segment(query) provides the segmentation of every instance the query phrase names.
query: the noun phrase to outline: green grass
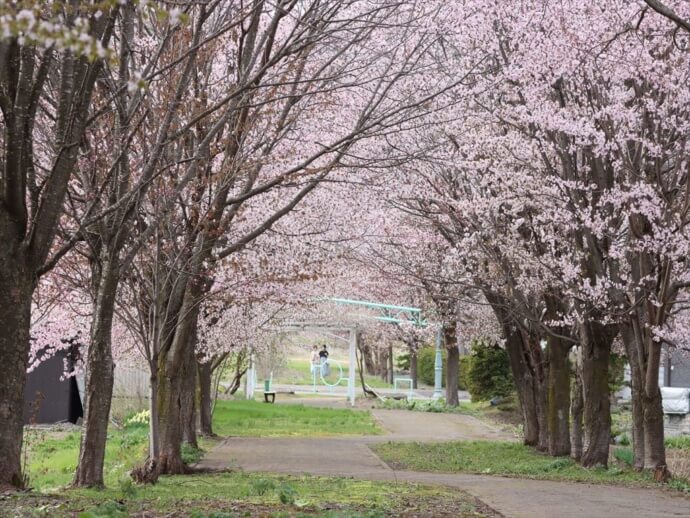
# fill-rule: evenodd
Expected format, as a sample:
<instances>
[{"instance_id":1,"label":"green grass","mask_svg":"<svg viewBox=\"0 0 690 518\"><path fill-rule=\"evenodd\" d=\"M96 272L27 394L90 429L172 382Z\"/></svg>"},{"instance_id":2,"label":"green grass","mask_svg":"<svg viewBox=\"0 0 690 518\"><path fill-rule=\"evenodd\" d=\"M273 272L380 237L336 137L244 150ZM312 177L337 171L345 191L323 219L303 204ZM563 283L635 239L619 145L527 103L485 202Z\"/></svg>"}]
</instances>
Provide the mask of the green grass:
<instances>
[{"instance_id":1,"label":"green grass","mask_svg":"<svg viewBox=\"0 0 690 518\"><path fill-rule=\"evenodd\" d=\"M670 448L690 451L690 436L686 435L687 436L682 436L668 437L664 440L666 448Z\"/></svg>"},{"instance_id":2,"label":"green grass","mask_svg":"<svg viewBox=\"0 0 690 518\"><path fill-rule=\"evenodd\" d=\"M292 358L287 360L287 365L284 371L274 377L273 382L279 384L309 385L313 385L313 379L310 367L310 361L307 359ZM371 388L390 388L393 386L383 381L378 377L374 376L365 375L365 381ZM347 379L349 372L348 360L338 360L342 367L342 376ZM340 372L334 363L331 368L331 382L335 381ZM361 383L359 374L357 374L355 383L357 387L361 387ZM317 387L324 387L317 375ZM348 381L344 380L341 384L346 385Z\"/></svg>"},{"instance_id":3,"label":"green grass","mask_svg":"<svg viewBox=\"0 0 690 518\"><path fill-rule=\"evenodd\" d=\"M655 485L651 477L647 472L640 473L624 467L584 469L567 457L555 458L540 454L528 447L517 443L492 441L465 441L442 443L396 443L390 442L372 446L374 451L385 461L397 468L422 471L487 474L536 479L612 484L646 486Z\"/></svg>"},{"instance_id":4,"label":"green grass","mask_svg":"<svg viewBox=\"0 0 690 518\"><path fill-rule=\"evenodd\" d=\"M238 435L263 437L272 436L325 436L375 434L380 432L368 411L343 409L328 409L295 405L273 405L250 401L218 401L214 417L214 428L217 434L224 436ZM31 487L44 490L66 486L71 482L78 459L80 434L76 432L49 432L32 429L25 434L25 442L28 449L27 461ZM118 483L134 466L145 458L148 445L148 425L138 424L120 428L110 427L106 449L104 476L106 485L111 486ZM183 459L189 463L197 462L204 451L183 447Z\"/></svg>"},{"instance_id":5,"label":"green grass","mask_svg":"<svg viewBox=\"0 0 690 518\"><path fill-rule=\"evenodd\" d=\"M55 495L19 495L0 501L0 516L18 516L65 517L84 510L93 512L90 516L164 516L184 510L188 515L200 517L217 516L303 516L372 518L424 511L425 515L434 515L451 509L454 516L481 516L475 500L464 493L414 484L362 481L342 478L239 473L214 474L162 477L155 486L139 487L126 483L104 490L71 490Z\"/></svg>"},{"instance_id":6,"label":"green grass","mask_svg":"<svg viewBox=\"0 0 690 518\"><path fill-rule=\"evenodd\" d=\"M288 404L266 404L261 402L234 400L236 401L218 401L214 414L214 432L222 436L254 436L261 437L306 436L360 435L381 433L368 411L341 409L330 409Z\"/></svg>"},{"instance_id":7,"label":"green grass","mask_svg":"<svg viewBox=\"0 0 690 518\"><path fill-rule=\"evenodd\" d=\"M42 489L55 488L67 485L71 482L78 460L80 434L76 432L64 432L52 433L32 430L25 435L27 450L27 461L31 487ZM106 456L104 466L104 478L107 485L115 484L137 463L145 457L148 444L148 430L146 426L139 425L122 429L110 428L106 445Z\"/></svg>"}]
</instances>

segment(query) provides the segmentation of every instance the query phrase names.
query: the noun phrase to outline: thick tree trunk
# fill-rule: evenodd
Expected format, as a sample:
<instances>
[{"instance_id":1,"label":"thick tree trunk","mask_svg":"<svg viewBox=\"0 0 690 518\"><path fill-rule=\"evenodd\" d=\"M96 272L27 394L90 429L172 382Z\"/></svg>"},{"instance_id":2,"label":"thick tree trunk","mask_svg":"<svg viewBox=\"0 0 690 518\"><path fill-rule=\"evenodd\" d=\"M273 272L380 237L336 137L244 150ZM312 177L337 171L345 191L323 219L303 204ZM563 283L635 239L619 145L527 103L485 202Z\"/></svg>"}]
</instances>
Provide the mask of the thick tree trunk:
<instances>
[{"instance_id":1,"label":"thick tree trunk","mask_svg":"<svg viewBox=\"0 0 690 518\"><path fill-rule=\"evenodd\" d=\"M574 370L574 380L572 384L571 401L571 457L579 462L581 459L583 448L583 409L584 407L582 381L582 369L580 357L580 352L578 349L576 364Z\"/></svg>"},{"instance_id":2,"label":"thick tree trunk","mask_svg":"<svg viewBox=\"0 0 690 518\"><path fill-rule=\"evenodd\" d=\"M644 331L646 349L648 353L645 377L644 392L641 399L644 406L644 433L645 455L645 467L654 471L656 481L666 481L670 476L667 466L665 456L663 412L661 392L659 386L659 371L661 351L660 344L654 342L648 331Z\"/></svg>"},{"instance_id":3,"label":"thick tree trunk","mask_svg":"<svg viewBox=\"0 0 690 518\"><path fill-rule=\"evenodd\" d=\"M84 418L78 464L72 484L77 487L103 487L103 466L114 379L114 368L111 343L111 335L118 280L118 271L116 265L103 257L98 269L100 274L97 286L97 294L91 326L91 341L89 345L86 368Z\"/></svg>"},{"instance_id":4,"label":"thick tree trunk","mask_svg":"<svg viewBox=\"0 0 690 518\"><path fill-rule=\"evenodd\" d=\"M644 382L642 374L640 370L640 366L633 328L629 323L624 323L621 327L621 335L630 369L630 376L632 411L632 439L634 460L633 465L634 469L638 471L644 469L645 457L644 422L644 405L642 398L644 387Z\"/></svg>"},{"instance_id":5,"label":"thick tree trunk","mask_svg":"<svg viewBox=\"0 0 690 518\"><path fill-rule=\"evenodd\" d=\"M0 492L5 485L23 488L24 480L21 469L21 456L23 433L24 394L29 350L29 336L33 285L28 275L17 268L21 263L9 250L9 245L5 242L0 245L4 250L0 252L0 325L3 329L0 333L0 362L2 366L0 381Z\"/></svg>"},{"instance_id":6,"label":"thick tree trunk","mask_svg":"<svg viewBox=\"0 0 690 518\"><path fill-rule=\"evenodd\" d=\"M609 394L608 375L611 343L615 334L605 326L593 321L586 321L580 327L580 331L582 362L582 374L584 409L583 415L584 423L584 445L581 463L584 467L607 466L608 462L611 433L610 398Z\"/></svg>"},{"instance_id":7,"label":"thick tree trunk","mask_svg":"<svg viewBox=\"0 0 690 518\"><path fill-rule=\"evenodd\" d=\"M523 415L524 444L537 447L544 450L548 447L546 439L545 401L541 393L540 367L541 363L539 344L529 342L536 341L536 337L532 337L518 325L511 314L507 301L502 296L485 289L484 294L502 327L506 342L505 346L507 352L520 407Z\"/></svg>"},{"instance_id":8,"label":"thick tree trunk","mask_svg":"<svg viewBox=\"0 0 690 518\"><path fill-rule=\"evenodd\" d=\"M569 424L570 402L570 373L568 357L571 345L563 339L550 335L547 340L548 368L548 376L547 380L548 390L547 396L548 410L547 418L548 440L548 450L550 455L555 456L570 455L570 428Z\"/></svg>"},{"instance_id":9,"label":"thick tree trunk","mask_svg":"<svg viewBox=\"0 0 690 518\"><path fill-rule=\"evenodd\" d=\"M410 348L410 376L412 380L412 388L417 390L418 386L418 363L417 352L416 348Z\"/></svg>"},{"instance_id":10,"label":"thick tree trunk","mask_svg":"<svg viewBox=\"0 0 690 518\"><path fill-rule=\"evenodd\" d=\"M548 417L547 384L547 380L537 378L537 383L535 383L534 388L535 393L534 395L537 405L537 418L539 425L539 438L536 447L538 451L544 452L548 452L549 448Z\"/></svg>"},{"instance_id":11,"label":"thick tree trunk","mask_svg":"<svg viewBox=\"0 0 690 518\"><path fill-rule=\"evenodd\" d=\"M539 441L539 430L538 407L535 384L536 380L527 362L525 347L522 335L518 329L508 325L503 326L506 337L506 348L510 362L511 370L516 387L518 399L523 416L524 444L536 447Z\"/></svg>"},{"instance_id":12,"label":"thick tree trunk","mask_svg":"<svg viewBox=\"0 0 690 518\"><path fill-rule=\"evenodd\" d=\"M199 401L200 425L200 431L203 436L210 437L214 435L212 427L212 370L212 361L208 361L204 363L198 363Z\"/></svg>"},{"instance_id":13,"label":"thick tree trunk","mask_svg":"<svg viewBox=\"0 0 690 518\"><path fill-rule=\"evenodd\" d=\"M184 435L183 425L184 385L184 363L194 363L193 334L195 332L198 315L198 302L201 295L200 286L190 285L185 294L178 315L179 315L172 340L166 348L162 349L158 363L158 392L157 403L158 409L160 448L157 465L160 474L180 474L186 471L181 456L181 445Z\"/></svg>"},{"instance_id":14,"label":"thick tree trunk","mask_svg":"<svg viewBox=\"0 0 690 518\"><path fill-rule=\"evenodd\" d=\"M163 366L159 370L158 377L159 381L157 398L159 433L159 452L157 464L159 472L163 474L181 474L185 472L185 468L181 455L181 446L183 438L181 415L182 400L181 395L182 378L175 372L170 372Z\"/></svg>"}]
</instances>

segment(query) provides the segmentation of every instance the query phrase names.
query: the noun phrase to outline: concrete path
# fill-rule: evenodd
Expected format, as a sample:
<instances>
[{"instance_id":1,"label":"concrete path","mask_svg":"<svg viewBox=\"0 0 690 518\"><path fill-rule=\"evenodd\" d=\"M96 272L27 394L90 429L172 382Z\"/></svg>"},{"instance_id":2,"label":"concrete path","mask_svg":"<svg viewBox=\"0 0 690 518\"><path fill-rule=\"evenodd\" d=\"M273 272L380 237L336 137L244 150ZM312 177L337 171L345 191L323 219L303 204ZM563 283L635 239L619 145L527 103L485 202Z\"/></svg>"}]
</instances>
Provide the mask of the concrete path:
<instances>
[{"instance_id":1,"label":"concrete path","mask_svg":"<svg viewBox=\"0 0 690 518\"><path fill-rule=\"evenodd\" d=\"M497 511L508 517L600 517L604 518L671 517L690 517L690 499L658 490L634 489L573 483L541 481L490 476L399 471L393 470L369 449L368 444L383 441L424 441L490 439L512 439L507 434L470 416L451 414L417 413L393 410L371 410L374 416L388 433L379 436L324 438L228 438L205 457L200 466L209 469L239 468L248 471L343 476L373 480L384 480L449 486L463 490L478 498Z\"/></svg>"}]
</instances>

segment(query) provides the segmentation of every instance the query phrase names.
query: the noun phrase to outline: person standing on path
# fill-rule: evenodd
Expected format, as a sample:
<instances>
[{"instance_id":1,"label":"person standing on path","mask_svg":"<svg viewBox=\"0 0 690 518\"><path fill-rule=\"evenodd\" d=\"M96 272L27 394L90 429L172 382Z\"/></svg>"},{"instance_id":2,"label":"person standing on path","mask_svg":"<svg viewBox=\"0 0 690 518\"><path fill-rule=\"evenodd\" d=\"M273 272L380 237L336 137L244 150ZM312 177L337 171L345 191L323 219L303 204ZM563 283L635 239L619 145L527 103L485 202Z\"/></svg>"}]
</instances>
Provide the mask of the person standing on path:
<instances>
[{"instance_id":1,"label":"person standing on path","mask_svg":"<svg viewBox=\"0 0 690 518\"><path fill-rule=\"evenodd\" d=\"M326 344L323 344L321 351L319 352L319 356L321 367L321 373L322 377L327 377L330 373L330 367L328 361L329 353Z\"/></svg>"},{"instance_id":2,"label":"person standing on path","mask_svg":"<svg viewBox=\"0 0 690 518\"><path fill-rule=\"evenodd\" d=\"M312 352L310 362L310 369L312 374L316 374L319 364L320 366L320 356L319 352L318 347L315 343L312 348Z\"/></svg>"}]
</instances>

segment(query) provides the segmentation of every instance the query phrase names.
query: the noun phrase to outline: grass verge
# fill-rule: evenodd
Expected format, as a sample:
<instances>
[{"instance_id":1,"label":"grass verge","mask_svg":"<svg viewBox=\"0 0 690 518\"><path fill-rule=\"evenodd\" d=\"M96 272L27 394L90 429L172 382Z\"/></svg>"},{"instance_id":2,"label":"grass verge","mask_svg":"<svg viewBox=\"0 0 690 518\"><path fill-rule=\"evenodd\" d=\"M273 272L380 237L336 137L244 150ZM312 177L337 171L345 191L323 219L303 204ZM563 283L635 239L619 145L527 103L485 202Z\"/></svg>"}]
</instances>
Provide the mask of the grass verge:
<instances>
[{"instance_id":1,"label":"grass verge","mask_svg":"<svg viewBox=\"0 0 690 518\"><path fill-rule=\"evenodd\" d=\"M273 405L250 401L218 401L214 417L214 428L217 434L224 436L326 436L372 434L381 433L370 413L366 411L343 409L327 409L297 405ZM41 490L66 486L71 482L78 460L80 434L78 430L72 429L63 431L57 430L30 429L25 432L26 458L31 487ZM105 485L110 486L117 484L134 466L145 458L148 444L148 425L143 422L117 428L112 425L109 429L104 467ZM183 459L188 463L197 462L204 451L183 447ZM201 447L209 447L210 443L202 440Z\"/></svg>"},{"instance_id":2,"label":"grass verge","mask_svg":"<svg viewBox=\"0 0 690 518\"><path fill-rule=\"evenodd\" d=\"M461 492L412 484L363 481L341 478L239 473L214 474L162 477L157 485L143 488L125 482L118 489L96 490L73 490L52 495L42 494L16 495L0 500L0 516L43 517L117 518L130 516L216 518L235 516L308 516L350 518L374 518L388 516L459 517L494 516L493 512L471 496Z\"/></svg>"},{"instance_id":3,"label":"grass verge","mask_svg":"<svg viewBox=\"0 0 690 518\"><path fill-rule=\"evenodd\" d=\"M218 401L214 414L214 432L222 436L249 436L266 437L301 436L367 435L381 433L368 411L344 409L333 409L287 404L274 405L260 402L235 400L236 401Z\"/></svg>"},{"instance_id":4,"label":"grass verge","mask_svg":"<svg viewBox=\"0 0 690 518\"><path fill-rule=\"evenodd\" d=\"M567 457L554 458L537 453L533 449L518 443L493 441L461 441L442 443L409 443L389 442L375 445L371 447L381 458L395 469L402 469L435 472L483 474L546 480L567 481L643 487L661 487L653 481L649 473L635 471L624 465L590 469L583 468ZM677 489L684 489L673 484L669 487Z\"/></svg>"}]
</instances>

